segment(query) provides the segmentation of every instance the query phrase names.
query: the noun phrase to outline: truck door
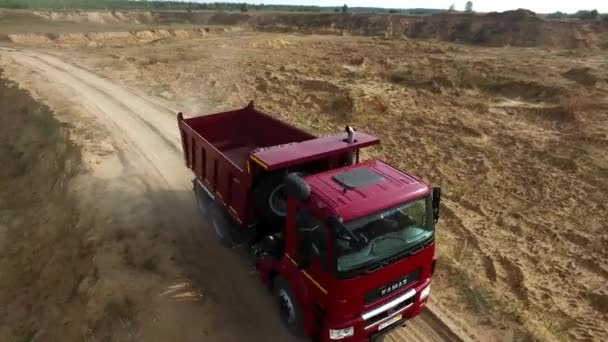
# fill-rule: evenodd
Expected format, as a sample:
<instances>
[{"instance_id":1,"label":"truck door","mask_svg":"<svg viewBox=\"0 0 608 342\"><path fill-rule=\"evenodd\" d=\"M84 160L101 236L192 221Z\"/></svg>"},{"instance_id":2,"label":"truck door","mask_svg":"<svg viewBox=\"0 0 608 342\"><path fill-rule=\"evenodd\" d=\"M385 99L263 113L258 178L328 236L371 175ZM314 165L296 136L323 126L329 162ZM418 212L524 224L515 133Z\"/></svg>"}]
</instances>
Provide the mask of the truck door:
<instances>
[{"instance_id":1,"label":"truck door","mask_svg":"<svg viewBox=\"0 0 608 342\"><path fill-rule=\"evenodd\" d=\"M330 262L328 244L328 233L327 224L313 215L311 209L298 205L296 217L296 226L297 246L296 251L301 251L307 246L302 246L306 243L310 243L311 256L309 268L300 270L309 284L309 288L313 297L317 304L321 304L324 300L327 290L330 277ZM308 233L308 239L305 238Z\"/></svg>"}]
</instances>

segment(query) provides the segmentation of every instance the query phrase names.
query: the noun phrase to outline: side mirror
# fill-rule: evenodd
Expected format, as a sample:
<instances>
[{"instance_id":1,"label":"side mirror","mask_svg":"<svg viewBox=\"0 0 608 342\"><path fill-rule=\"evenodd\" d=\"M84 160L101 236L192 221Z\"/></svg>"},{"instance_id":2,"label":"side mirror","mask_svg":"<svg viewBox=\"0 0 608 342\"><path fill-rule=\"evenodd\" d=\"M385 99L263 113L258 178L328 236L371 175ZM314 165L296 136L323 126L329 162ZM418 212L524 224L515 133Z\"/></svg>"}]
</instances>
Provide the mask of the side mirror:
<instances>
[{"instance_id":1,"label":"side mirror","mask_svg":"<svg viewBox=\"0 0 608 342\"><path fill-rule=\"evenodd\" d=\"M312 240L310 232L304 232L304 238L300 241L300 245L298 249L298 268L305 270L309 268L311 263L312 253Z\"/></svg>"},{"instance_id":2,"label":"side mirror","mask_svg":"<svg viewBox=\"0 0 608 342\"><path fill-rule=\"evenodd\" d=\"M433 213L434 221L437 223L439 219L439 215L441 198L441 187L435 187L433 188L432 199Z\"/></svg>"},{"instance_id":3,"label":"side mirror","mask_svg":"<svg viewBox=\"0 0 608 342\"><path fill-rule=\"evenodd\" d=\"M306 202L310 196L311 190L309 185L296 173L289 173L286 178L286 186L288 194L293 197L302 202Z\"/></svg>"}]
</instances>

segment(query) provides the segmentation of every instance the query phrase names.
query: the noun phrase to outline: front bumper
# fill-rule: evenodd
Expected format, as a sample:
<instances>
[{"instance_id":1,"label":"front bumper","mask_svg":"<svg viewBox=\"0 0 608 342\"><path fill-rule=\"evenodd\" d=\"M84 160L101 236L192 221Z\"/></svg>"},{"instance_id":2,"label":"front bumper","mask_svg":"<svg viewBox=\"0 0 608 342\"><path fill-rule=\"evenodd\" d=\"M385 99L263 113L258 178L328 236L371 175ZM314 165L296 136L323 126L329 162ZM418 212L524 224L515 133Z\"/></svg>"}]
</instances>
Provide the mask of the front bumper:
<instances>
[{"instance_id":1,"label":"front bumper","mask_svg":"<svg viewBox=\"0 0 608 342\"><path fill-rule=\"evenodd\" d=\"M374 341L394 329L403 325L407 320L416 316L423 310L428 298L420 299L421 291L431 284L429 279L418 286L407 291L388 302L364 313L357 316L357 318L333 324L324 328L321 337L321 341L328 342L367 342ZM329 336L329 328L342 329L350 326L354 326L354 334L339 340L332 340ZM406 296L412 291L415 292L410 299Z\"/></svg>"}]
</instances>

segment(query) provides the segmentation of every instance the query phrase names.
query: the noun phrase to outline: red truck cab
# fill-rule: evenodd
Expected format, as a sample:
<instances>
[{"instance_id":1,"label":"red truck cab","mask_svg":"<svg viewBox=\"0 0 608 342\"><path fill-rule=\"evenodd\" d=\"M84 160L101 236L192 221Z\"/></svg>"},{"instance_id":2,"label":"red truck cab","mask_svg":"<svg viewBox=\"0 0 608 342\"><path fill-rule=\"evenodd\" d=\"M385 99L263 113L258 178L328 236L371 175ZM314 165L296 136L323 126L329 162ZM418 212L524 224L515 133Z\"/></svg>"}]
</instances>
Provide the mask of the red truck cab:
<instances>
[{"instance_id":1,"label":"red truck cab","mask_svg":"<svg viewBox=\"0 0 608 342\"><path fill-rule=\"evenodd\" d=\"M258 259L258 269L269 286L275 276L280 276L286 279L297 302L290 302L289 294L277 294L288 320L301 320L302 326L294 327L324 340L367 341L372 337L390 330L421 311L428 297L435 259L433 198L431 189L416 179L380 161L373 160L344 168L336 169L295 180L293 195L289 197L284 241L285 249L283 254L268 253ZM300 314L288 311L298 309Z\"/></svg>"},{"instance_id":2,"label":"red truck cab","mask_svg":"<svg viewBox=\"0 0 608 342\"><path fill-rule=\"evenodd\" d=\"M243 231L256 230L255 238L249 241L261 279L275 294L281 317L288 328L296 335L313 336L322 341L369 341L399 326L422 310L429 296L431 279L435 265L435 224L439 217L440 188L430 188L415 177L378 160L359 162L359 149L380 142L375 137L347 129L346 134L317 138L258 111L251 104L242 110L186 119L180 114L178 118L186 163L195 173L194 190L203 214L208 217L221 242L225 242ZM284 124L284 129L275 142L267 136L257 138L242 131L238 138L225 139L232 134L226 123L247 122L260 128L270 125L278 130ZM279 182L268 182L270 175L280 177ZM259 146L263 142L270 146Z\"/></svg>"}]
</instances>

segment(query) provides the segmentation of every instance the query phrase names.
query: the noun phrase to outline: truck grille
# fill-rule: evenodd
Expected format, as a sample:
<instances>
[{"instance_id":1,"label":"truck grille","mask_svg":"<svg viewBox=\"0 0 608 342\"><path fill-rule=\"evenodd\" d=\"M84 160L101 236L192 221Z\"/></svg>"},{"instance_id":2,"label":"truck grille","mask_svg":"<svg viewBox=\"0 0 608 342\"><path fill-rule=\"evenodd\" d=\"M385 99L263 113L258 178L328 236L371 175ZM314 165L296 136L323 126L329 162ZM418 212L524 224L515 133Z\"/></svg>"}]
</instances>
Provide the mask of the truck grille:
<instances>
[{"instance_id":1,"label":"truck grille","mask_svg":"<svg viewBox=\"0 0 608 342\"><path fill-rule=\"evenodd\" d=\"M416 297L415 295L401 303L396 306L381 313L372 317L365 321L365 327L367 328L375 325L379 322L389 317L395 313L405 309L414 303Z\"/></svg>"},{"instance_id":2,"label":"truck grille","mask_svg":"<svg viewBox=\"0 0 608 342\"><path fill-rule=\"evenodd\" d=\"M390 295L403 288L410 285L420 278L419 277L421 271L420 267L414 271L392 282L370 291L366 293L364 299L366 305L374 302L380 299Z\"/></svg>"}]
</instances>

